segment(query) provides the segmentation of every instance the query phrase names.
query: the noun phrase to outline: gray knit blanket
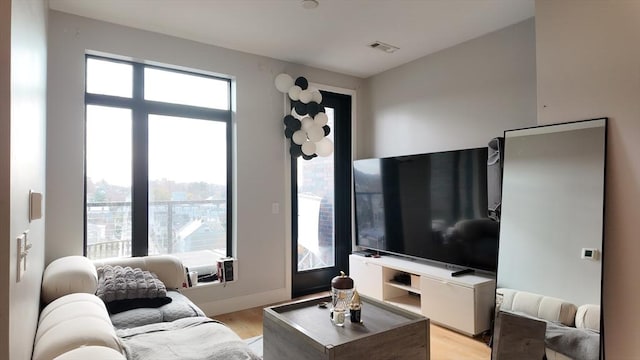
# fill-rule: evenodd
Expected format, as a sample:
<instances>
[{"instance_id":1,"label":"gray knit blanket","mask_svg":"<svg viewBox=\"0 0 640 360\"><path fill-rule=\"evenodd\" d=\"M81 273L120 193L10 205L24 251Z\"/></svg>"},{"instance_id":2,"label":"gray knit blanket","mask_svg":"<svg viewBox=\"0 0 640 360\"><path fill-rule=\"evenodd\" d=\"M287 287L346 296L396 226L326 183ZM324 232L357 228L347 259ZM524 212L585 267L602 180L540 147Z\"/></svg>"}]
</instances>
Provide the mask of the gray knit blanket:
<instances>
[{"instance_id":1,"label":"gray knit blanket","mask_svg":"<svg viewBox=\"0 0 640 360\"><path fill-rule=\"evenodd\" d=\"M184 360L260 360L261 358L252 351L247 344L242 341L238 335L221 323L212 319L204 317L190 317L168 322L157 323L128 329L117 330L116 333L120 338L128 360L173 360L177 359Z\"/></svg>"},{"instance_id":2,"label":"gray knit blanket","mask_svg":"<svg viewBox=\"0 0 640 360\"><path fill-rule=\"evenodd\" d=\"M95 294L105 302L128 299L154 298L167 296L165 285L158 279L156 275L148 271L144 271L138 268L105 265L98 268L98 288Z\"/></svg>"},{"instance_id":3,"label":"gray knit blanket","mask_svg":"<svg viewBox=\"0 0 640 360\"><path fill-rule=\"evenodd\" d=\"M556 323L547 321L546 336L545 342L547 347L551 349L559 352L573 359L590 360L598 360L600 357L600 333L589 329L570 327Z\"/></svg>"}]
</instances>

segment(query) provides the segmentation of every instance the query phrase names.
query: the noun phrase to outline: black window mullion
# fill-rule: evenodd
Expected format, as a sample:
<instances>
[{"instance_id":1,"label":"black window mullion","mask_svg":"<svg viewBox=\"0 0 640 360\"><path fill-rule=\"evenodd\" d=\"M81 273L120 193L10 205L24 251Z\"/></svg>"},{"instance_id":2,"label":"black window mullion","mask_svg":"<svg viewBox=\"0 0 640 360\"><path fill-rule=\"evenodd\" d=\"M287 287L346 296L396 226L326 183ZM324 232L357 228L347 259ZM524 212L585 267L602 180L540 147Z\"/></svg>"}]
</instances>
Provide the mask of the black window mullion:
<instances>
[{"instance_id":1,"label":"black window mullion","mask_svg":"<svg viewBox=\"0 0 640 360\"><path fill-rule=\"evenodd\" d=\"M133 104L133 99L114 96L98 94L86 93L85 96L85 103L88 104L101 106L123 108L132 108Z\"/></svg>"},{"instance_id":2,"label":"black window mullion","mask_svg":"<svg viewBox=\"0 0 640 360\"><path fill-rule=\"evenodd\" d=\"M148 113L166 116L181 117L185 117L194 119L198 119L218 121L227 121L229 111L227 110L212 109L180 104L166 103L151 101L145 101L145 105Z\"/></svg>"},{"instance_id":3,"label":"black window mullion","mask_svg":"<svg viewBox=\"0 0 640 360\"><path fill-rule=\"evenodd\" d=\"M132 240L132 256L144 256L148 254L148 143L148 113L144 101L144 66L141 64L134 63L133 80L132 137Z\"/></svg>"},{"instance_id":4,"label":"black window mullion","mask_svg":"<svg viewBox=\"0 0 640 360\"><path fill-rule=\"evenodd\" d=\"M232 233L233 225L233 216L232 212L233 206L233 190L232 186L233 182L233 156L232 158L233 140L232 111L226 111L226 131L227 139L226 149L227 153L226 156L227 160L226 167L227 165L226 202L227 227L226 236L227 236L226 243L226 248L227 256L233 256L233 252L232 248L233 244L233 231ZM228 82L229 104L229 109L232 109L231 98L232 91L231 82Z\"/></svg>"}]
</instances>

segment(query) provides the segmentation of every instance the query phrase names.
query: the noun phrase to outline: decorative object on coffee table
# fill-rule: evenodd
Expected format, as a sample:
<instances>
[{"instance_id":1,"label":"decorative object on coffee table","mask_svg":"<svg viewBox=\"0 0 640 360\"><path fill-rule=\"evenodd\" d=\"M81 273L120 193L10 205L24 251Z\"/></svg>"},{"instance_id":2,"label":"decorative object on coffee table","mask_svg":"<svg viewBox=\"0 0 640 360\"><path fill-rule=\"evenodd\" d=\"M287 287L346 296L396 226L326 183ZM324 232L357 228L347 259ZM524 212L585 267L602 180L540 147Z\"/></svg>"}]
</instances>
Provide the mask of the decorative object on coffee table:
<instances>
[{"instance_id":1,"label":"decorative object on coffee table","mask_svg":"<svg viewBox=\"0 0 640 360\"><path fill-rule=\"evenodd\" d=\"M343 326L346 315L353 296L354 285L354 281L343 272L341 271L339 276L334 277L331 282L332 308L331 318L335 325L339 326Z\"/></svg>"},{"instance_id":2,"label":"decorative object on coffee table","mask_svg":"<svg viewBox=\"0 0 640 360\"><path fill-rule=\"evenodd\" d=\"M350 321L353 323L361 323L361 301L358 292L354 290L352 299L350 305Z\"/></svg>"}]
</instances>

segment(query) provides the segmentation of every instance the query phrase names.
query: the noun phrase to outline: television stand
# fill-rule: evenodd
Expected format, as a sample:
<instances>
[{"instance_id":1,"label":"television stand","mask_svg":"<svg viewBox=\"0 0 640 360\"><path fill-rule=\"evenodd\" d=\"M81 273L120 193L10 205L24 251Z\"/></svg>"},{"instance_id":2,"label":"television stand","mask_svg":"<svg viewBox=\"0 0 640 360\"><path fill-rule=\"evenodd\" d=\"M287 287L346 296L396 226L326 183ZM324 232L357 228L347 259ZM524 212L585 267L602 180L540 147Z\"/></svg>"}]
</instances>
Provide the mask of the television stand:
<instances>
[{"instance_id":1,"label":"television stand","mask_svg":"<svg viewBox=\"0 0 640 360\"><path fill-rule=\"evenodd\" d=\"M452 278L453 277L456 277L461 276L467 274L474 274L476 270L472 269L464 269L462 270L456 271L451 273Z\"/></svg>"},{"instance_id":2,"label":"television stand","mask_svg":"<svg viewBox=\"0 0 640 360\"><path fill-rule=\"evenodd\" d=\"M368 250L362 250L358 251L353 251L352 254L364 257L370 257L379 258L380 256L379 252L378 251Z\"/></svg>"},{"instance_id":3,"label":"television stand","mask_svg":"<svg viewBox=\"0 0 640 360\"><path fill-rule=\"evenodd\" d=\"M426 316L430 321L469 336L475 336L489 329L495 305L495 277L478 273L451 277L456 271L439 266L424 263L393 255L388 255L378 258L349 255L349 276L353 279L359 294ZM408 277L410 281L397 281Z\"/></svg>"}]
</instances>

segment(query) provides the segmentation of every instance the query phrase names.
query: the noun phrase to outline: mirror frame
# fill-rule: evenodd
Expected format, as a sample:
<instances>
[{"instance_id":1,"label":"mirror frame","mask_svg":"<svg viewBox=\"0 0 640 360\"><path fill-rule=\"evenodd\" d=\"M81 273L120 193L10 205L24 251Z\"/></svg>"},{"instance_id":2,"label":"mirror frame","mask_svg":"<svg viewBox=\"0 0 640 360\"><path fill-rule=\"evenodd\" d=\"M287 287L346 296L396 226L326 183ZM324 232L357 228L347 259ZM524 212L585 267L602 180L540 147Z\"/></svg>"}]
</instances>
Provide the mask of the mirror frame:
<instances>
[{"instance_id":1,"label":"mirror frame","mask_svg":"<svg viewBox=\"0 0 640 360\"><path fill-rule=\"evenodd\" d=\"M504 142L502 158L502 166L501 203L502 203L504 192L504 169L505 163L504 154L508 151L507 146L507 133L531 130L531 134L526 134L525 136L538 134L535 130L540 129L539 134L550 133L543 130L551 127L577 125L577 128L566 131L578 130L581 123L596 121L603 121L603 152L602 175L602 211L601 234L600 269L600 292L599 296L600 304L600 322L599 345L599 359L605 360L605 345L604 341L605 337L604 324L604 295L603 291L604 279L604 266L606 214L606 190L607 164L608 117L596 118L558 123L540 125L536 126L506 130L504 132ZM494 324L492 324L491 334L492 338L491 345L491 359L497 359L495 352L496 336L495 322L498 318L499 311L497 306L498 296L496 291L494 315ZM496 275L496 290L498 289L498 276L500 269L499 255L502 241L503 240L499 240L498 253L498 261ZM502 225L501 223L500 239L502 239Z\"/></svg>"}]
</instances>

